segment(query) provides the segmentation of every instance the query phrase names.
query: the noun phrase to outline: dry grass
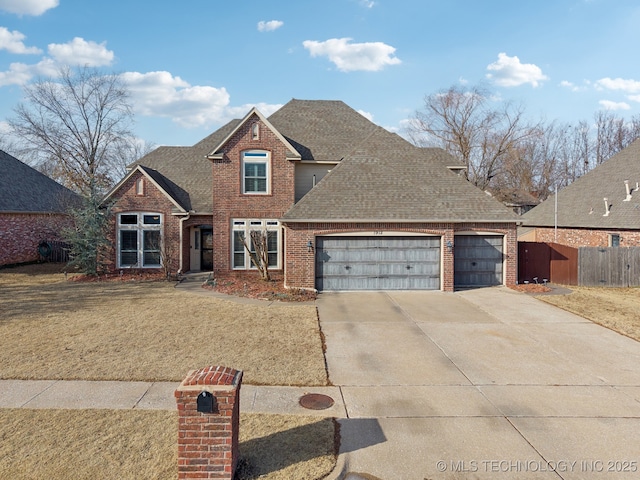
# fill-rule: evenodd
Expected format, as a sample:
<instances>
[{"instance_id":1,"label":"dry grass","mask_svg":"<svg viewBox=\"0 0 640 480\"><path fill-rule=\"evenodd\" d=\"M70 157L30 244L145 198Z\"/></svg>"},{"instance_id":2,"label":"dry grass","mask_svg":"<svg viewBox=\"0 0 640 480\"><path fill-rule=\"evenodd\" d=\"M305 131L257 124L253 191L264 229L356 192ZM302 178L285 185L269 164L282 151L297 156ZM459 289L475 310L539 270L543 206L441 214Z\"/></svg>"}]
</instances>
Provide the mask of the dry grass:
<instances>
[{"instance_id":1,"label":"dry grass","mask_svg":"<svg viewBox=\"0 0 640 480\"><path fill-rule=\"evenodd\" d=\"M4 339L0 355L0 379L57 379L159 381L181 381L189 370L210 365L222 365L244 370L244 383L282 385L325 385L327 380L316 309L311 305L247 305L179 291L167 282L110 282L88 283L66 281L61 273L38 274L39 266L0 270L0 337Z\"/></svg>"},{"instance_id":2,"label":"dry grass","mask_svg":"<svg viewBox=\"0 0 640 480\"><path fill-rule=\"evenodd\" d=\"M539 296L539 299L581 316L634 339L640 341L640 300L640 288L595 288L570 286L572 293L565 295Z\"/></svg>"},{"instance_id":3,"label":"dry grass","mask_svg":"<svg viewBox=\"0 0 640 480\"><path fill-rule=\"evenodd\" d=\"M173 479L177 477L177 416L176 412L123 410L41 410L8 409L0 411L0 478L19 480L58 479L90 480L97 479ZM270 415L241 415L239 478L246 479L260 478L270 480L307 479L311 480L324 477L335 467L333 420L313 417Z\"/></svg>"}]
</instances>

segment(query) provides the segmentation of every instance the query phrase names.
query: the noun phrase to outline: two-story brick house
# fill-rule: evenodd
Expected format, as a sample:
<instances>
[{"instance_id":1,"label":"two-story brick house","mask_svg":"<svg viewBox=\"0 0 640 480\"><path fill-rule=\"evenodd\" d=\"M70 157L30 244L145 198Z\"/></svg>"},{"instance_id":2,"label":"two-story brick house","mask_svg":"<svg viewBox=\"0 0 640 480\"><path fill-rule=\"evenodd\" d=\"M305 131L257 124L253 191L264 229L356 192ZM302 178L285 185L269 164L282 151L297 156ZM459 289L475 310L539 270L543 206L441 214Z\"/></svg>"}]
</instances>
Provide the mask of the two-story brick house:
<instances>
[{"instance_id":1,"label":"two-story brick house","mask_svg":"<svg viewBox=\"0 0 640 480\"><path fill-rule=\"evenodd\" d=\"M291 101L267 119L254 108L243 119L230 122L192 147L161 147L138 161L127 176L106 196L115 211L114 241L117 248L113 268L159 268L168 261L174 271L253 271L252 261L242 241L254 228L267 232L269 268L284 273L285 286L323 290L394 289L438 289L515 283L517 265L516 252L516 216L500 203L476 188L457 173L465 168L440 149L421 149L376 125L340 101Z\"/></svg>"}]
</instances>

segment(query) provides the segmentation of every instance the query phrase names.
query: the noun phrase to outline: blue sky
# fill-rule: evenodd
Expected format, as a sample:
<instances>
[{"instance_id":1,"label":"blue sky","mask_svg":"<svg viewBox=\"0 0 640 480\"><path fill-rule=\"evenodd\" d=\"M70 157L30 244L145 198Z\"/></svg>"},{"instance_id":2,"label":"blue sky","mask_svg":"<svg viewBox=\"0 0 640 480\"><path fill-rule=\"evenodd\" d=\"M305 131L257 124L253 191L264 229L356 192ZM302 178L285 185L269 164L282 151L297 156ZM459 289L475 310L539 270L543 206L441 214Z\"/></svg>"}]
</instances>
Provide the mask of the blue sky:
<instances>
[{"instance_id":1,"label":"blue sky","mask_svg":"<svg viewBox=\"0 0 640 480\"><path fill-rule=\"evenodd\" d=\"M137 136L160 145L192 145L232 118L240 118L255 104L266 116L292 98L342 100L380 125L395 131L422 105L424 96L456 84L487 85L498 99L522 102L531 118L571 122L591 120L596 110L607 109L627 118L640 113L640 3L636 0L267 0L224 1L220 0L156 0L150 3L139 0L0 0L0 133L22 95L21 86L40 76L53 75L59 65L91 65L122 74L132 93Z\"/></svg>"}]
</instances>

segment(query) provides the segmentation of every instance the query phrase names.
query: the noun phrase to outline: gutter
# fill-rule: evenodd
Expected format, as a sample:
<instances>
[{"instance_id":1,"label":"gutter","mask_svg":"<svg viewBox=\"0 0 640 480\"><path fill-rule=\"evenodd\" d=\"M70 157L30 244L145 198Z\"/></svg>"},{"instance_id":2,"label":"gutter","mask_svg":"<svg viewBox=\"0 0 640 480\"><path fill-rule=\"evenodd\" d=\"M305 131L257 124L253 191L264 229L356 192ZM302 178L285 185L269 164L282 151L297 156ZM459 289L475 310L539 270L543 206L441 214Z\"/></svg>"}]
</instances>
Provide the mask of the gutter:
<instances>
[{"instance_id":1,"label":"gutter","mask_svg":"<svg viewBox=\"0 0 640 480\"><path fill-rule=\"evenodd\" d=\"M451 223L455 224L478 223L522 223L522 219L516 219L512 218L508 219L485 219L481 218L460 220L462 219L415 219L387 218L383 219L379 218L365 219L328 219L324 218L312 219L290 219L282 218L278 220L282 223L417 223Z\"/></svg>"}]
</instances>

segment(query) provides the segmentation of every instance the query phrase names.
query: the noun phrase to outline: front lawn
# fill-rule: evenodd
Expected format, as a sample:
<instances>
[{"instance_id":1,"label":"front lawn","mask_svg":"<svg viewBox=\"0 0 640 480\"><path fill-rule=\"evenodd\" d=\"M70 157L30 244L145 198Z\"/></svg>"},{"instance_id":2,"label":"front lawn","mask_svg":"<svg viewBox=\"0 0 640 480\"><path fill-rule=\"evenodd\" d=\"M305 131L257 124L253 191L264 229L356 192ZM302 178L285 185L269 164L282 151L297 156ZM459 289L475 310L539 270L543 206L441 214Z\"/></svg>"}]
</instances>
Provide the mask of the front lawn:
<instances>
[{"instance_id":1,"label":"front lawn","mask_svg":"<svg viewBox=\"0 0 640 480\"><path fill-rule=\"evenodd\" d=\"M171 480L177 478L177 412L133 410L50 410L0 409L0 478L17 480L84 479L118 480L141 479ZM303 416L241 414L238 480L252 479L277 480L311 480L324 478L335 466L334 443L334 421L331 419Z\"/></svg>"},{"instance_id":2,"label":"front lawn","mask_svg":"<svg viewBox=\"0 0 640 480\"><path fill-rule=\"evenodd\" d=\"M538 296L539 299L581 316L636 340L640 342L640 288L617 288L568 286L572 293L565 295Z\"/></svg>"},{"instance_id":3,"label":"front lawn","mask_svg":"<svg viewBox=\"0 0 640 480\"><path fill-rule=\"evenodd\" d=\"M73 282L61 273L42 273L42 266L0 269L0 337L4 340L0 353L0 379L58 379L152 381L181 381L190 370L212 365L221 365L244 370L244 383L276 385L327 385L327 377L316 310L313 305L266 303L262 305L248 305L176 290L171 282Z\"/></svg>"}]
</instances>

